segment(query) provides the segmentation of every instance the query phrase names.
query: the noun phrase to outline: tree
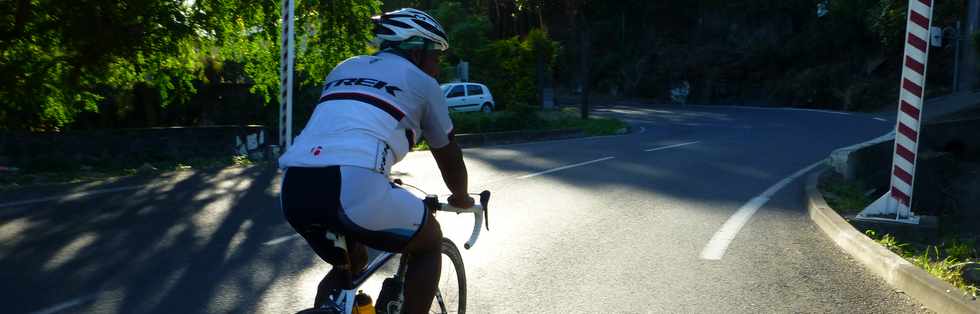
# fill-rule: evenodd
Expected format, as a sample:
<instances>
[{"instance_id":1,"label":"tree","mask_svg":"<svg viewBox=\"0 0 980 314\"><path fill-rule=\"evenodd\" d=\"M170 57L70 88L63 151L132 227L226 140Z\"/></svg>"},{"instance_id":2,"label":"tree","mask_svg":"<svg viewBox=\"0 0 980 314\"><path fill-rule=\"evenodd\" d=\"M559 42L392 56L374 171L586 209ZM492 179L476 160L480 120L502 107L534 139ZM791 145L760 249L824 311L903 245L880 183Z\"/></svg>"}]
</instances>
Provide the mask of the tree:
<instances>
[{"instance_id":1,"label":"tree","mask_svg":"<svg viewBox=\"0 0 980 314\"><path fill-rule=\"evenodd\" d=\"M126 88L138 81L142 81L164 85L162 97L170 97L172 90L183 96L188 90L186 74L194 75L195 69L189 69L187 62L193 50L185 40L194 34L187 8L178 1L103 1L89 0L69 1L42 0L38 1L17 1L13 18L5 14L0 29L0 69L4 74L0 80L0 114L1 128L31 130L57 130L71 122L78 112L97 110L97 103L106 97L101 88Z\"/></svg>"},{"instance_id":2,"label":"tree","mask_svg":"<svg viewBox=\"0 0 980 314\"><path fill-rule=\"evenodd\" d=\"M277 1L216 0L207 1L163 0L32 0L15 2L14 10L0 14L0 70L5 73L0 80L0 129L40 131L57 131L69 127L80 112L98 112L107 102L121 106L164 106L187 102L201 84L217 84L230 80L251 85L251 92L261 96L269 102L278 89L280 5ZM381 2L374 0L300 0L297 4L298 54L296 71L306 85L318 85L332 67L341 60L365 51L371 28L369 17L378 11ZM226 63L239 70L235 75L221 75Z\"/></svg>"}]
</instances>

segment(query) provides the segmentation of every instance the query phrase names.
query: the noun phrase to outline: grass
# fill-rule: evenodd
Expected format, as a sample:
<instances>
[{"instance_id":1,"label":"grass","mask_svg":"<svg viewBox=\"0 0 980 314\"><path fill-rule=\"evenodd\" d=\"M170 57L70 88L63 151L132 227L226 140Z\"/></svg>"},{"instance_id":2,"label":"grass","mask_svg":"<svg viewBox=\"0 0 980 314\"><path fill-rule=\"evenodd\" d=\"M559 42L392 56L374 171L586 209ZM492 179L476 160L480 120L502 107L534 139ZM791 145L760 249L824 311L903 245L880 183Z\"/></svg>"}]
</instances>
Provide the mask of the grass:
<instances>
[{"instance_id":1,"label":"grass","mask_svg":"<svg viewBox=\"0 0 980 314\"><path fill-rule=\"evenodd\" d=\"M823 178L820 182L819 187L825 199L830 207L843 214L855 214L859 212L869 205L874 200L866 193L869 189L865 183L858 181L848 181L838 174L831 174Z\"/></svg>"},{"instance_id":2,"label":"grass","mask_svg":"<svg viewBox=\"0 0 980 314\"><path fill-rule=\"evenodd\" d=\"M980 292L980 287L965 281L962 274L963 268L967 265L973 263L980 263L980 258L973 240L962 241L957 239L955 235L947 235L949 239L933 245L901 240L890 234L879 235L875 230L866 230L865 234L879 244L938 278L947 282L962 290L967 294L977 297ZM825 199L830 207L843 214L855 214L859 212L874 200L865 192L869 190L867 185L861 182L846 181L841 175L834 173L821 177L819 187Z\"/></svg>"},{"instance_id":3,"label":"grass","mask_svg":"<svg viewBox=\"0 0 980 314\"><path fill-rule=\"evenodd\" d=\"M966 282L962 273L966 265L980 263L980 259L975 248L975 244L972 240L964 241L953 239L934 246L930 245L923 246L900 241L890 234L880 236L873 230L868 230L864 233L886 248L926 271L937 278L947 282L975 298L980 294L980 286Z\"/></svg>"},{"instance_id":4,"label":"grass","mask_svg":"<svg viewBox=\"0 0 980 314\"><path fill-rule=\"evenodd\" d=\"M172 171L202 170L229 167L244 167L259 163L242 154L237 156L218 158L200 158L178 161L167 161L147 163L139 167L114 167L110 166L96 167L88 167L79 165L68 168L51 171L36 171L24 170L11 174L0 175L0 190L14 189L26 186L90 181L141 174L157 174Z\"/></svg>"}]
</instances>

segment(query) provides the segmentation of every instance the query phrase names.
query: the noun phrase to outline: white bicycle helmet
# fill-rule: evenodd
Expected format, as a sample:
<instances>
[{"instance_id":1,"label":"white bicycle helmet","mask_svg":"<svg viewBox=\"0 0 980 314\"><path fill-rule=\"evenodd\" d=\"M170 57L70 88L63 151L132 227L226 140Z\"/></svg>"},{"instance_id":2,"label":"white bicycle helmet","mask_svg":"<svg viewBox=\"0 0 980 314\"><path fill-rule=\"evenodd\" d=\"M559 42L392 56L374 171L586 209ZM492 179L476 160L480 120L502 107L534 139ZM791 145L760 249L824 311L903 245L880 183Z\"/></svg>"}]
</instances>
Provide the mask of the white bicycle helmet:
<instances>
[{"instance_id":1,"label":"white bicycle helmet","mask_svg":"<svg viewBox=\"0 0 980 314\"><path fill-rule=\"evenodd\" d=\"M430 15L420 10L409 8L404 8L372 17L375 27L373 32L376 37L373 43L379 46L386 41L391 42L403 42L418 37L431 41L434 45L434 49L442 51L446 50L449 46L446 35L441 25Z\"/></svg>"}]
</instances>

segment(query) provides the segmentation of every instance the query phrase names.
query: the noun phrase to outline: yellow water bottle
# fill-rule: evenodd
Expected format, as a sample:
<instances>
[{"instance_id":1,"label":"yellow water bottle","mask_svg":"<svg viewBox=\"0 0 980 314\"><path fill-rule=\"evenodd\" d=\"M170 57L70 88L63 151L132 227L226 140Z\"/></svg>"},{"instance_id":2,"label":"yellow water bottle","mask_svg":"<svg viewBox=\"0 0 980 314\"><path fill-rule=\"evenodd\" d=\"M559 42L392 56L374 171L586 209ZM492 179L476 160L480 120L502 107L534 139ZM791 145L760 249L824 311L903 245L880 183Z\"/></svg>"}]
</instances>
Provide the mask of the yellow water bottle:
<instances>
[{"instance_id":1,"label":"yellow water bottle","mask_svg":"<svg viewBox=\"0 0 980 314\"><path fill-rule=\"evenodd\" d=\"M355 297L356 308L355 306L353 313L358 314L377 314L373 305L373 301L370 296L366 294L360 289Z\"/></svg>"}]
</instances>

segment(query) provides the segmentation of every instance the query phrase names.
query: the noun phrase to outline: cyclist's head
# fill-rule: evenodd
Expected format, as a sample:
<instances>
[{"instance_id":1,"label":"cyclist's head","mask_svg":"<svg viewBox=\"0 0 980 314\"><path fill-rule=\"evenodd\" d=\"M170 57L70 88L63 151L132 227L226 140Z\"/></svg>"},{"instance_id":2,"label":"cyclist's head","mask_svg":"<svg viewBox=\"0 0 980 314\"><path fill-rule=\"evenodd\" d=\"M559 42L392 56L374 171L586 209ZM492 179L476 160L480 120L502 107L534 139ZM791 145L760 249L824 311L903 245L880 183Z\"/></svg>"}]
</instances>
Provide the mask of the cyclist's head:
<instances>
[{"instance_id":1,"label":"cyclist's head","mask_svg":"<svg viewBox=\"0 0 980 314\"><path fill-rule=\"evenodd\" d=\"M420 10L409 8L404 8L372 17L374 28L373 32L375 36L373 43L383 50L394 50L409 58L414 63L431 75L435 76L438 72L437 51L445 51L449 46L446 35L441 25L430 15Z\"/></svg>"},{"instance_id":2,"label":"cyclist's head","mask_svg":"<svg viewBox=\"0 0 980 314\"><path fill-rule=\"evenodd\" d=\"M411 8L404 8L372 17L372 21L375 27L373 32L376 37L374 42L382 47L397 47L408 50L417 49L432 49L443 51L449 47L446 35L441 25L430 15L422 11Z\"/></svg>"}]
</instances>

